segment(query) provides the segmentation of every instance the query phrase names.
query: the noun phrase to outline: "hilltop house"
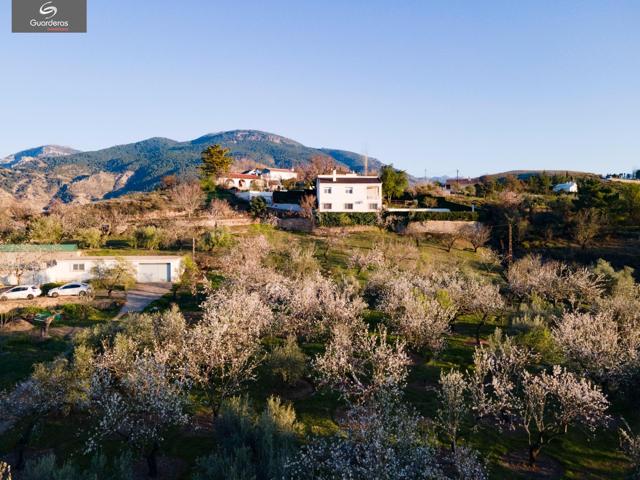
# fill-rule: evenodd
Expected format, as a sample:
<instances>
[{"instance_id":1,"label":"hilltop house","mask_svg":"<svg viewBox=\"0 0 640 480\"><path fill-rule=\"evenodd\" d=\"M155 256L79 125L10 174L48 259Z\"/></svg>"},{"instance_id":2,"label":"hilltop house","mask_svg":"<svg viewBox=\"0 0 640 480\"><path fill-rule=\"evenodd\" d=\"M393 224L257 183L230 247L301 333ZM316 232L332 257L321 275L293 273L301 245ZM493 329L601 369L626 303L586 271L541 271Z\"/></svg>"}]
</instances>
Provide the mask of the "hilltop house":
<instances>
[{"instance_id":1,"label":"hilltop house","mask_svg":"<svg viewBox=\"0 0 640 480\"><path fill-rule=\"evenodd\" d=\"M177 282L181 274L182 264L182 257L165 255L113 256L91 256L85 255L74 245L0 245L0 282L6 285L21 283L28 283L41 284L55 282L86 281L92 278L91 269L98 264L114 265L118 258L122 258L130 263L139 283Z\"/></svg>"},{"instance_id":2,"label":"hilltop house","mask_svg":"<svg viewBox=\"0 0 640 480\"><path fill-rule=\"evenodd\" d=\"M360 176L354 173L344 174L337 174L335 169L331 175L319 175L316 180L316 192L319 212L376 212L382 208L382 181L376 176Z\"/></svg>"},{"instance_id":3,"label":"hilltop house","mask_svg":"<svg viewBox=\"0 0 640 480\"><path fill-rule=\"evenodd\" d=\"M553 192L558 193L577 193L578 191L578 186L576 182L571 181L571 182L564 183L558 184L553 187Z\"/></svg>"}]
</instances>

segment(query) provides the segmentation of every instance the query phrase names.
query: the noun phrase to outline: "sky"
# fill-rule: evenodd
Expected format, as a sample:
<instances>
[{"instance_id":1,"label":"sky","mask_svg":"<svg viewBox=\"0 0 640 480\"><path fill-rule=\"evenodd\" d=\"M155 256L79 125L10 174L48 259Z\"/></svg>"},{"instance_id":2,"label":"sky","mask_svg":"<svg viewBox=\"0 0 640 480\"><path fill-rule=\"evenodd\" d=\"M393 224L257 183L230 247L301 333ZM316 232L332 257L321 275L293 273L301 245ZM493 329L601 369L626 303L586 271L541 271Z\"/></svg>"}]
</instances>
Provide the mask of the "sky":
<instances>
[{"instance_id":1,"label":"sky","mask_svg":"<svg viewBox=\"0 0 640 480\"><path fill-rule=\"evenodd\" d=\"M183 141L211 132L236 129L258 129L283 135L309 146L346 149L372 156L418 176L453 175L470 176L516 169L552 169L623 173L640 166L640 1L452 0L272 0L268 1L184 0L88 0L88 34L12 34L10 0L0 1L0 157L26 148L53 143L89 151L157 136Z\"/></svg>"}]
</instances>

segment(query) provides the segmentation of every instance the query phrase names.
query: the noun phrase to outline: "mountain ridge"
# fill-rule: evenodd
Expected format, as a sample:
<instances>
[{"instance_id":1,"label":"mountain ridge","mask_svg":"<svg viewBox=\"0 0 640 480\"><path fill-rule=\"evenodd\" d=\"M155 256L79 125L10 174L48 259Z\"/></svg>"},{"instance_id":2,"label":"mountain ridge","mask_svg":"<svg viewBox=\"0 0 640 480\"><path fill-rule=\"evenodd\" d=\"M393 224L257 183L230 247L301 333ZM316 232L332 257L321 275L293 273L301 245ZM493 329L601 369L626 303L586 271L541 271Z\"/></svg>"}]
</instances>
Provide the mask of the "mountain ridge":
<instances>
[{"instance_id":1,"label":"mountain ridge","mask_svg":"<svg viewBox=\"0 0 640 480\"><path fill-rule=\"evenodd\" d=\"M292 168L306 164L315 156L328 157L342 166L357 172L364 172L365 157L353 152L337 149L309 147L289 138L272 133L256 130L232 130L205 134L191 140L179 141L163 137L153 137L136 142L118 145L92 151L78 151L71 148L68 154L55 150L53 155L46 155L46 146L35 147L43 149L36 162L9 162L0 165L0 188L20 201L30 201L42 209L56 198L69 202L83 202L109 198L132 192L153 190L165 175L190 176L195 175L201 152L208 145L218 144L229 149L238 167L253 164L284 168ZM383 164L375 158L368 158L369 171L380 168ZM7 158L36 149L28 149Z\"/></svg>"}]
</instances>

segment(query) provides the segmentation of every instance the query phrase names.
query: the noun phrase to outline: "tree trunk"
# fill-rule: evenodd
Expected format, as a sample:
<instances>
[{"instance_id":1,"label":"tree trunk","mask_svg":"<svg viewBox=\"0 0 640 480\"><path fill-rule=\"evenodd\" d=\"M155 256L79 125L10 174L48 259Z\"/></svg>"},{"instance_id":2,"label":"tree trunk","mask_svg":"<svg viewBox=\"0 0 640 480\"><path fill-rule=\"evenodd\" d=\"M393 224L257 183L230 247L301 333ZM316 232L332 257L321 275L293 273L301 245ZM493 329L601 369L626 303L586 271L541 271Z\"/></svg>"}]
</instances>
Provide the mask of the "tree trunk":
<instances>
[{"instance_id":1,"label":"tree trunk","mask_svg":"<svg viewBox=\"0 0 640 480\"><path fill-rule=\"evenodd\" d=\"M159 449L159 445L155 441L150 451L146 456L146 458L148 469L148 476L151 478L157 478L158 474L157 461L157 454Z\"/></svg>"},{"instance_id":2,"label":"tree trunk","mask_svg":"<svg viewBox=\"0 0 640 480\"><path fill-rule=\"evenodd\" d=\"M529 464L532 468L535 464L539 455L541 449L541 445L539 444L529 445Z\"/></svg>"},{"instance_id":3,"label":"tree trunk","mask_svg":"<svg viewBox=\"0 0 640 480\"><path fill-rule=\"evenodd\" d=\"M23 469L25 465L24 453L29 442L32 433L35 426L33 422L28 425L26 429L20 437L17 443L16 448L16 462L15 469L18 471Z\"/></svg>"},{"instance_id":4,"label":"tree trunk","mask_svg":"<svg viewBox=\"0 0 640 480\"><path fill-rule=\"evenodd\" d=\"M476 341L476 345L480 347L480 334L482 326L484 326L486 322L487 314L483 315L482 320L477 324L476 329L475 335Z\"/></svg>"},{"instance_id":5,"label":"tree trunk","mask_svg":"<svg viewBox=\"0 0 640 480\"><path fill-rule=\"evenodd\" d=\"M108 294L108 298L111 298L112 297L112 293L113 289L109 289L107 290Z\"/></svg>"}]
</instances>

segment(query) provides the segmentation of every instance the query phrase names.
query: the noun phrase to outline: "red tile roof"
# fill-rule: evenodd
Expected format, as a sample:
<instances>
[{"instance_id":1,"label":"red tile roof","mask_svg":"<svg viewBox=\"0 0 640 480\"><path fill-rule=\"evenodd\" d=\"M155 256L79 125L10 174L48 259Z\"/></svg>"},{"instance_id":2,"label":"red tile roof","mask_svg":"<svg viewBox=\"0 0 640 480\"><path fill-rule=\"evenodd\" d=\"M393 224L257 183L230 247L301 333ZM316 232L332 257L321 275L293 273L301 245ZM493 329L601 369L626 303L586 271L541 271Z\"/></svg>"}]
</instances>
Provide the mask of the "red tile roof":
<instances>
[{"instance_id":1,"label":"red tile roof","mask_svg":"<svg viewBox=\"0 0 640 480\"><path fill-rule=\"evenodd\" d=\"M248 179L256 180L260 178L259 176L250 174L238 173L230 173L223 178L227 178Z\"/></svg>"}]
</instances>

